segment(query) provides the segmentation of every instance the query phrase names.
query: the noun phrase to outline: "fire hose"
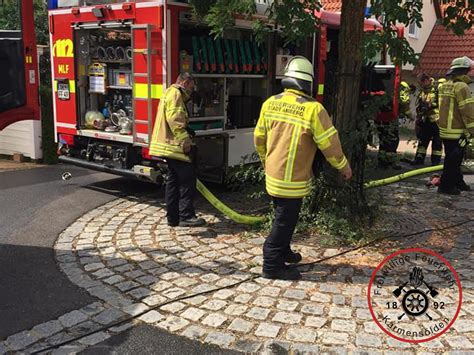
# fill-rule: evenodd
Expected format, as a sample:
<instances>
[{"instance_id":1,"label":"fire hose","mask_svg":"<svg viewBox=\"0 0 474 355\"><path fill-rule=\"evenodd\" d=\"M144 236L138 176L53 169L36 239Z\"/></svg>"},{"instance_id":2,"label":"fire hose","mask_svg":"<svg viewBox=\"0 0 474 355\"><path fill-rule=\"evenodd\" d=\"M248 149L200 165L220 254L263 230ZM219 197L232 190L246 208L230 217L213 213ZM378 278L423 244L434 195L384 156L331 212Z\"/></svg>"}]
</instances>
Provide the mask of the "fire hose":
<instances>
[{"instance_id":1,"label":"fire hose","mask_svg":"<svg viewBox=\"0 0 474 355\"><path fill-rule=\"evenodd\" d=\"M45 353L53 349L59 348L78 340L97 333L122 325L139 318L149 312L163 307L167 305L188 299L213 293L214 292L226 289L231 289L243 283L248 282L260 277L260 275L253 273L247 277L225 286L217 286L208 290L204 291L187 294L166 300L151 307L126 318L112 322L111 324L105 325L97 329L87 331L83 334L81 334L59 343L51 345L46 345L46 347L33 351L32 354L36 354ZM384 237L372 240L356 247L342 251L334 255L322 257L314 261L298 265L301 267L316 265L326 261L335 259L336 258L378 243L382 241L390 239L394 237L389 235ZM401 236L397 236L397 238L406 238L431 232L438 231L443 231L447 230L471 223L474 221L472 218L455 224L440 228L424 229Z\"/></svg>"},{"instance_id":2,"label":"fire hose","mask_svg":"<svg viewBox=\"0 0 474 355\"><path fill-rule=\"evenodd\" d=\"M215 208L236 223L243 224L254 225L265 221L265 216L253 216L241 214L232 209L220 200L210 191L206 187L199 179L196 184L197 189L208 202ZM433 166L410 171L394 176L382 179L369 181L364 184L364 189L366 189L383 186L403 180L411 177L436 171L442 170L443 165ZM68 180L73 176L69 173L65 172L62 177L63 180Z\"/></svg>"},{"instance_id":3,"label":"fire hose","mask_svg":"<svg viewBox=\"0 0 474 355\"><path fill-rule=\"evenodd\" d=\"M96 333L107 330L113 327L117 327L140 317L153 310L159 309L166 305L198 296L200 296L221 290L233 288L245 282L251 281L259 277L259 274L251 274L250 276L229 285L216 287L209 290L188 294L167 300L131 316L111 323L64 341L57 344L49 345L43 348L33 351L32 354L37 354L46 352L63 346ZM213 206L226 215L237 222L251 224L263 221L263 217L245 216L234 211L220 201L198 180L197 183L197 189ZM367 182L364 186L366 188L374 187L396 182L409 177L440 170L443 166L441 165L431 167L413 170L396 176L384 179ZM323 257L317 260L303 264L299 267L315 265L361 249L380 242L394 237L389 235L375 240L372 240L356 247L342 251L334 255ZM446 227L426 229L404 235L404 238L431 232L452 229L467 224L472 223L474 220L470 219ZM70 172L63 173L63 180L69 180L71 176Z\"/></svg>"},{"instance_id":4,"label":"fire hose","mask_svg":"<svg viewBox=\"0 0 474 355\"><path fill-rule=\"evenodd\" d=\"M369 181L364 184L365 189L382 186L400 181L404 179L423 174L438 171L443 169L443 165L435 165L437 166L432 166L413 170L391 177L378 180Z\"/></svg>"},{"instance_id":5,"label":"fire hose","mask_svg":"<svg viewBox=\"0 0 474 355\"><path fill-rule=\"evenodd\" d=\"M197 180L197 189L202 195L212 206L232 220L237 223L244 224L249 224L251 225L261 223L266 219L262 216L251 216L238 213L226 205L207 189L201 181ZM409 171L398 175L387 178L377 180L369 181L364 184L364 188L367 189L382 186L393 183L415 176L441 170L443 169L443 165L435 165L437 166L432 166Z\"/></svg>"},{"instance_id":6,"label":"fire hose","mask_svg":"<svg viewBox=\"0 0 474 355\"><path fill-rule=\"evenodd\" d=\"M244 224L257 224L263 222L266 218L262 216L253 216L243 215L233 210L221 201L211 192L207 189L201 181L197 180L197 189L209 203L222 213L228 217L232 220L237 223Z\"/></svg>"}]
</instances>

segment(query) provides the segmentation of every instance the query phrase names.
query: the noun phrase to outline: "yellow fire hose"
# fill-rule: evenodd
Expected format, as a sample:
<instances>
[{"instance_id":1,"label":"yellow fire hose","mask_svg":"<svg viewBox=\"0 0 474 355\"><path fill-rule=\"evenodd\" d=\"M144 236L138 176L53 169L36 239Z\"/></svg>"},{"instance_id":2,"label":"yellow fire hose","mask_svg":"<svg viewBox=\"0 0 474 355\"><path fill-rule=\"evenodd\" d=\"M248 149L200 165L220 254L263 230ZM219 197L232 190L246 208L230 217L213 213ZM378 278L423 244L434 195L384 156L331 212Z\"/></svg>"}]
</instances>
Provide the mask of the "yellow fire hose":
<instances>
[{"instance_id":1,"label":"yellow fire hose","mask_svg":"<svg viewBox=\"0 0 474 355\"><path fill-rule=\"evenodd\" d=\"M432 166L418 169L410 171L391 177L383 179L370 181L365 183L364 186L365 189L381 186L397 182L407 178L422 174L429 173L443 169L443 165Z\"/></svg>"},{"instance_id":2,"label":"yellow fire hose","mask_svg":"<svg viewBox=\"0 0 474 355\"><path fill-rule=\"evenodd\" d=\"M252 216L244 215L240 214L233 210L222 202L204 186L200 180L197 180L197 189L206 199L210 203L218 210L235 222L243 224L255 224L263 222L265 218L261 216Z\"/></svg>"},{"instance_id":3,"label":"yellow fire hose","mask_svg":"<svg viewBox=\"0 0 474 355\"><path fill-rule=\"evenodd\" d=\"M206 199L210 203L218 210L236 223L254 225L262 222L266 219L261 216L253 216L243 215L233 210L222 202L204 186L201 181L197 180L197 189ZM364 184L365 189L382 186L400 181L404 179L422 174L429 173L443 169L443 165L437 165L435 166L428 167L410 171L391 177L383 179L370 181Z\"/></svg>"}]
</instances>

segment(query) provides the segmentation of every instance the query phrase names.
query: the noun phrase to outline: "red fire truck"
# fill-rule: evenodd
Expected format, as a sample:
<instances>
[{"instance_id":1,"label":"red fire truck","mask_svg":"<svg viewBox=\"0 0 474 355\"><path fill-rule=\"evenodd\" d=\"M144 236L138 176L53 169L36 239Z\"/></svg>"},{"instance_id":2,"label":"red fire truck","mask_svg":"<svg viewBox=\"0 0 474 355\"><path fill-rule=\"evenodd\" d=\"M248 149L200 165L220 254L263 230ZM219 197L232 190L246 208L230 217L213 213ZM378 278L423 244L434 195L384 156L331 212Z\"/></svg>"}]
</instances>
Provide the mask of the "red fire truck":
<instances>
[{"instance_id":1,"label":"red fire truck","mask_svg":"<svg viewBox=\"0 0 474 355\"><path fill-rule=\"evenodd\" d=\"M24 120L40 120L39 99L39 84L36 43L33 15L33 4L31 0L20 0L21 15L21 30L0 30L0 131L12 123Z\"/></svg>"},{"instance_id":2,"label":"red fire truck","mask_svg":"<svg viewBox=\"0 0 474 355\"><path fill-rule=\"evenodd\" d=\"M72 7L49 10L49 20L54 99L55 130L60 147L59 152L61 161L106 172L156 181L161 175L161 161L149 155L149 146L158 104L163 91L172 84L181 71L191 71L196 79L196 87L188 106L190 125L197 133L195 140L199 153L197 166L200 178L209 181L222 182L228 169L240 164L254 152L253 131L262 102L269 96L281 90L280 81L286 61L293 55L304 55L315 62L315 91L319 100L323 100L328 63L337 56L335 42L337 38L340 16L321 11L321 30L298 46L285 46L282 39L273 34L263 45L255 42L250 21L237 18L235 27L225 32L222 39L214 39L206 26L196 22L187 3L162 0L150 2L131 2ZM367 30L376 29L380 26L375 20L366 20ZM392 76L392 92L397 92Z\"/></svg>"}]
</instances>

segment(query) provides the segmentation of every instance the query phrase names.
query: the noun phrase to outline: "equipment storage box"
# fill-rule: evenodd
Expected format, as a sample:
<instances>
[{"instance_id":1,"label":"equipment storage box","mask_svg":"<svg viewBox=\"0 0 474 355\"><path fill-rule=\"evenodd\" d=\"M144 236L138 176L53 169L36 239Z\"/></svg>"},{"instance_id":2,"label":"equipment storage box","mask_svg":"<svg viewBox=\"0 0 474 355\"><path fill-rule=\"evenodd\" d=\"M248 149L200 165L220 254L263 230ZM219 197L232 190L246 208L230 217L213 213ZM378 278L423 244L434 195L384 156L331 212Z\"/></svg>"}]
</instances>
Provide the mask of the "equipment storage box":
<instances>
[{"instance_id":1,"label":"equipment storage box","mask_svg":"<svg viewBox=\"0 0 474 355\"><path fill-rule=\"evenodd\" d=\"M114 86L130 87L132 85L131 80L131 70L129 69L111 69L109 73L109 85Z\"/></svg>"},{"instance_id":2,"label":"equipment storage box","mask_svg":"<svg viewBox=\"0 0 474 355\"><path fill-rule=\"evenodd\" d=\"M185 51L181 51L180 56L180 73L187 72L191 73L194 71L193 68L193 56L186 53L188 52Z\"/></svg>"}]
</instances>

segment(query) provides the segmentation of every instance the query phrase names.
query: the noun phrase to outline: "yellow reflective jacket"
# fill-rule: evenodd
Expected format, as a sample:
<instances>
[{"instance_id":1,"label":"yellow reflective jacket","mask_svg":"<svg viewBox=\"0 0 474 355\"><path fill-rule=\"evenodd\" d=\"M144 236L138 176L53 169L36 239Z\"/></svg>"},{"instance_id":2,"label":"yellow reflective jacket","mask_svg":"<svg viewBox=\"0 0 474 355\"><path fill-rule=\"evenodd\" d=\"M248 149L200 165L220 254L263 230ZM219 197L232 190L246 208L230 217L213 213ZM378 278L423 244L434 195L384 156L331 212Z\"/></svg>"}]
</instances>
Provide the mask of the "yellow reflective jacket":
<instances>
[{"instance_id":1,"label":"yellow reflective jacket","mask_svg":"<svg viewBox=\"0 0 474 355\"><path fill-rule=\"evenodd\" d=\"M463 133L466 134L469 132L471 136L474 136L474 99L468 85L471 81L468 76L460 76L449 79L441 86L439 94L440 100L440 112L439 125L441 138L446 139L459 139Z\"/></svg>"},{"instance_id":2,"label":"yellow reflective jacket","mask_svg":"<svg viewBox=\"0 0 474 355\"><path fill-rule=\"evenodd\" d=\"M272 196L287 198L300 198L306 196L310 191L310 183L312 172L312 165L317 149L321 150L330 164L338 170L345 168L348 162L342 150L337 131L333 125L329 116L323 106L312 98L297 90L288 89L281 93L266 100L263 104L257 125L254 132L254 141L256 149L265 168L267 192Z\"/></svg>"},{"instance_id":3,"label":"yellow reflective jacket","mask_svg":"<svg viewBox=\"0 0 474 355\"><path fill-rule=\"evenodd\" d=\"M153 131L150 147L150 155L171 158L183 161L190 162L190 158L183 150L183 146L187 144L191 145L191 139L186 129L189 121L186 107L183 99L184 91L178 85L174 84L167 89L160 101Z\"/></svg>"},{"instance_id":4,"label":"yellow reflective jacket","mask_svg":"<svg viewBox=\"0 0 474 355\"><path fill-rule=\"evenodd\" d=\"M402 81L400 84L399 101L399 113L404 115L409 116L411 115L410 108L410 88L408 84L406 82Z\"/></svg>"},{"instance_id":5,"label":"yellow reflective jacket","mask_svg":"<svg viewBox=\"0 0 474 355\"><path fill-rule=\"evenodd\" d=\"M431 79L432 84L429 88L423 89L420 88L417 99L417 116L423 116L428 118L430 122L434 122L438 121L439 117L438 98L438 92L437 85L435 85L435 80ZM430 105L430 109L423 111L423 105Z\"/></svg>"}]
</instances>

